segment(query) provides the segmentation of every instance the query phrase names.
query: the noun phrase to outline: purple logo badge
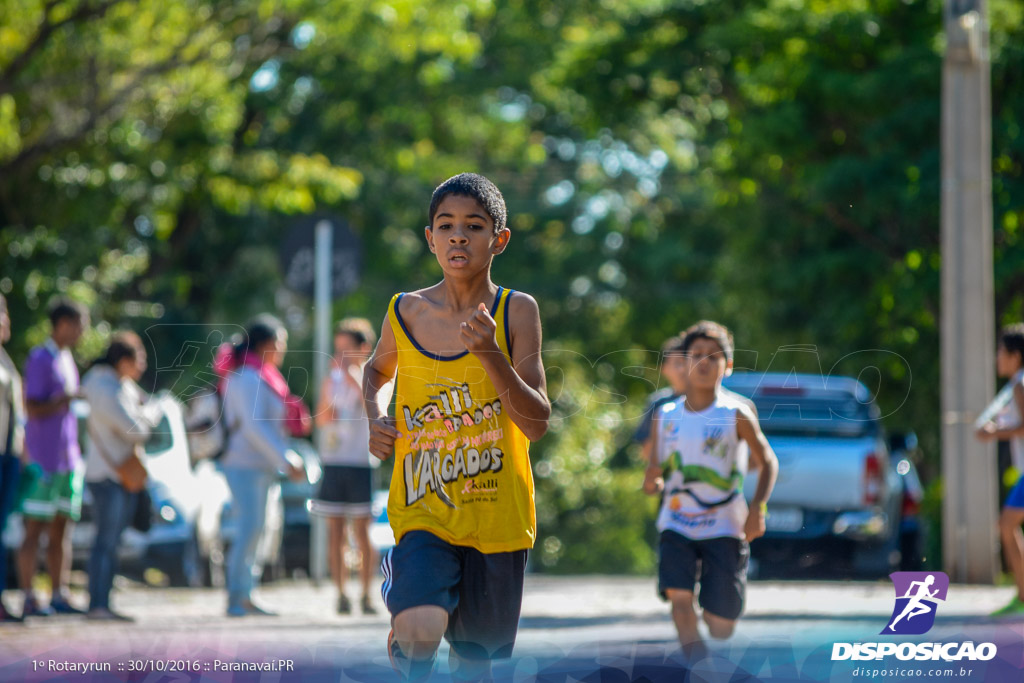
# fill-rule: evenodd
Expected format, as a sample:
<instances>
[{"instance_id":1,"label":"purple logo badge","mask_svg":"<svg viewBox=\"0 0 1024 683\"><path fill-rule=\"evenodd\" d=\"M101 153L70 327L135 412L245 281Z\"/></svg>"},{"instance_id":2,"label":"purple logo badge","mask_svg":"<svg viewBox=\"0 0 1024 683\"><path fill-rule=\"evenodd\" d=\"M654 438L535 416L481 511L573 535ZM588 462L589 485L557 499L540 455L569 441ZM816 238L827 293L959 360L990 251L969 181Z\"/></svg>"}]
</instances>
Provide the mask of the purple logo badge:
<instances>
[{"instance_id":1,"label":"purple logo badge","mask_svg":"<svg viewBox=\"0 0 1024 683\"><path fill-rule=\"evenodd\" d=\"M938 603L945 601L949 585L949 578L944 572L893 572L890 576L894 584L896 597L893 612L888 624L881 633L887 635L920 635L930 630L934 624Z\"/></svg>"}]
</instances>

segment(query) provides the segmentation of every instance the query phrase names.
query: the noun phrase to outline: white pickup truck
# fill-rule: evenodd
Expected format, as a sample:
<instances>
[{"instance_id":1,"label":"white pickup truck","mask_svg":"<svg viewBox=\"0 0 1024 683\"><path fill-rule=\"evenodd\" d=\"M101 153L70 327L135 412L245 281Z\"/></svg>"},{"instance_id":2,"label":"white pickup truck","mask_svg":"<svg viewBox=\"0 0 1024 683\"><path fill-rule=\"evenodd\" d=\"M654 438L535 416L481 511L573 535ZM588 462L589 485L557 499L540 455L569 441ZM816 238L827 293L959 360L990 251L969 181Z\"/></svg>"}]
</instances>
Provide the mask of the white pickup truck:
<instances>
[{"instance_id":1,"label":"white pickup truck","mask_svg":"<svg viewBox=\"0 0 1024 683\"><path fill-rule=\"evenodd\" d=\"M890 455L877 406L867 388L854 378L808 374L737 373L727 378L722 385L754 401L762 429L779 460L779 476L768 505L766 537L752 543L752 574L765 574L767 569L792 576L820 569L862 576L881 577L898 568L900 560L900 519L903 496L900 474L890 464ZM749 500L756 483L756 474L749 474L744 485Z\"/></svg>"}]
</instances>

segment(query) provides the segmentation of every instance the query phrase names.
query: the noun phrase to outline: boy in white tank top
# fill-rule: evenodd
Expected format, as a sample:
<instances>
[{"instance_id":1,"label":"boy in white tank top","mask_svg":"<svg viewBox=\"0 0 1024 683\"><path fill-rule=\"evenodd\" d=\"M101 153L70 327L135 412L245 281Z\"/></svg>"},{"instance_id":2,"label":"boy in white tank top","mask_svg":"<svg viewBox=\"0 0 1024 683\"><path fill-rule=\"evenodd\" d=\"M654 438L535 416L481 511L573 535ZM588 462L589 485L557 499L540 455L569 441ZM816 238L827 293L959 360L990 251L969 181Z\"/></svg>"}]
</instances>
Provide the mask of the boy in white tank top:
<instances>
[{"instance_id":1,"label":"boy in white tank top","mask_svg":"<svg viewBox=\"0 0 1024 683\"><path fill-rule=\"evenodd\" d=\"M1024 322L1002 328L997 355L997 372L999 376L1009 378L1009 384L1013 386L1011 399L995 419L984 424L976 433L980 441L1009 440L1013 467L1020 473L1024 473ZM1024 614L1024 537L1020 528L1024 522L1024 475L1021 476L1006 498L1000 515L999 524L1000 535L1004 556L1014 576L1017 592L1009 604L991 614L996 617L1009 616Z\"/></svg>"},{"instance_id":2,"label":"boy in white tank top","mask_svg":"<svg viewBox=\"0 0 1024 683\"><path fill-rule=\"evenodd\" d=\"M747 403L721 391L721 379L731 371L733 344L727 328L714 322L701 321L684 332L682 348L687 361L686 395L663 405L655 416L652 429L653 447L643 486L646 494L664 493L657 523L660 534L659 563L659 594L671 603L672 615L684 653L694 662L705 654L693 599L698 585L703 618L712 637L722 639L730 637L743 608L749 541L764 535L766 503L775 481L779 465ZM748 464L759 470L757 486L749 508L741 492Z\"/></svg>"}]
</instances>

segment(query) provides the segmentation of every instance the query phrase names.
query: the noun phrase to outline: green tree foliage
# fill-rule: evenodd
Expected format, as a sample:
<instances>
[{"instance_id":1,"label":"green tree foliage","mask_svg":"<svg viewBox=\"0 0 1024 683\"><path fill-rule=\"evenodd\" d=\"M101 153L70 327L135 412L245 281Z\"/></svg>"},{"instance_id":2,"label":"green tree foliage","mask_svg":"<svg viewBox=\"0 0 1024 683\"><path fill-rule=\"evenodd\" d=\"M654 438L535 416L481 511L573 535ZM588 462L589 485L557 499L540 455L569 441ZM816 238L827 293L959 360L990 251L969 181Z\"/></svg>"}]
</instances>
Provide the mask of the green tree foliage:
<instances>
[{"instance_id":1,"label":"green tree foliage","mask_svg":"<svg viewBox=\"0 0 1024 683\"><path fill-rule=\"evenodd\" d=\"M938 455L939 159L942 39L941 2L897 1L879 3L841 2L675 3L643 10L619 5L621 30L579 31L584 46L565 46L566 56L545 72L551 83L545 91L564 111L583 101L588 107L575 118L641 149L663 149L672 161L661 176L652 244L663 253L680 246L664 263L648 253L628 278L647 290L675 281L703 283L703 302L689 303L694 313L720 319L734 329L739 347L758 352L756 367L787 370L791 357L797 369L857 373L878 391L890 428L918 430L933 467ZM995 178L997 313L1002 321L1020 319L1018 224L1021 210L1019 102L1022 14L1016 3L991 2ZM642 296L626 296L634 305L629 327L652 330ZM781 346L813 344L818 354L774 354Z\"/></svg>"},{"instance_id":2,"label":"green tree foliage","mask_svg":"<svg viewBox=\"0 0 1024 683\"><path fill-rule=\"evenodd\" d=\"M657 350L665 338L698 318L716 318L734 329L743 368L859 373L877 391L890 428L918 430L930 473L938 460L939 114L942 43L940 0L739 1L655 0L588 1L305 0L20 0L0 5L0 290L10 298L16 359L45 334L41 310L52 293L65 292L88 303L101 322L81 356L96 354L111 326L162 326L150 336L158 358L173 358L200 322L229 330L262 309L284 314L297 349L310 347L309 301L282 290L276 249L295 219L320 210L347 218L365 247L362 287L335 304L337 312L380 320L390 294L431 284L440 274L421 237L430 190L443 178L463 170L483 171L502 187L509 205L513 243L494 265L496 281L535 294L541 304L555 417L550 435L534 447L541 528L538 566L551 571L650 569L653 502L640 495L637 450L630 442L646 394L659 385ZM991 2L997 312L1003 322L1023 317L1021 80L1024 75L1024 9L1009 0Z\"/></svg>"}]
</instances>

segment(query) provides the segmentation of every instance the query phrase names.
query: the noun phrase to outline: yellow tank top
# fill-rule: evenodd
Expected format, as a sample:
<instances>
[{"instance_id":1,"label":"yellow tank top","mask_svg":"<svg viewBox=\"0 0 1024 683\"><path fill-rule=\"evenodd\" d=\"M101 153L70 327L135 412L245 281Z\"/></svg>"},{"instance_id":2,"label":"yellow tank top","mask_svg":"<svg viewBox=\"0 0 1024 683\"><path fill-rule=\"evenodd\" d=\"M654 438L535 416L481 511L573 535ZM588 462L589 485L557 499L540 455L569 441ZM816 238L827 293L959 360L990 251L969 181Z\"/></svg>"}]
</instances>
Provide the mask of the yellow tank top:
<instances>
[{"instance_id":1,"label":"yellow tank top","mask_svg":"<svg viewBox=\"0 0 1024 683\"><path fill-rule=\"evenodd\" d=\"M425 530L452 544L472 547L486 553L506 552L533 547L536 535L534 488L529 453L529 441L510 418L491 381L477 357L467 351L453 356L438 356L427 351L412 337L397 308L403 294L396 294L389 303L388 316L397 345L398 355L395 394L395 426L402 434L395 444L395 463L389 493L388 516L397 540L411 530ZM511 290L499 289L490 313L497 323L496 336L499 348L510 359L507 304Z\"/></svg>"}]
</instances>

